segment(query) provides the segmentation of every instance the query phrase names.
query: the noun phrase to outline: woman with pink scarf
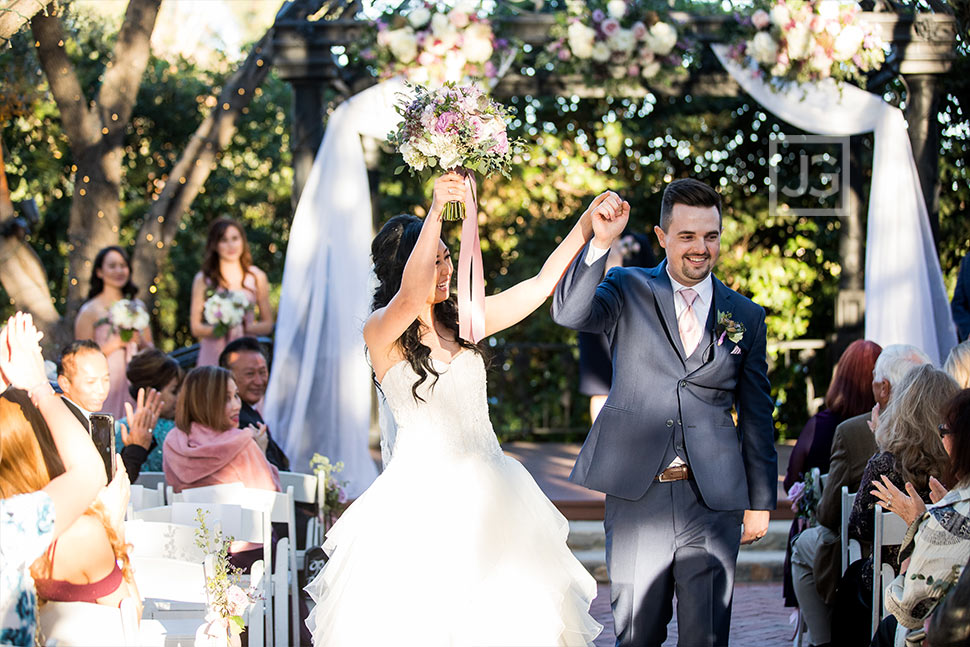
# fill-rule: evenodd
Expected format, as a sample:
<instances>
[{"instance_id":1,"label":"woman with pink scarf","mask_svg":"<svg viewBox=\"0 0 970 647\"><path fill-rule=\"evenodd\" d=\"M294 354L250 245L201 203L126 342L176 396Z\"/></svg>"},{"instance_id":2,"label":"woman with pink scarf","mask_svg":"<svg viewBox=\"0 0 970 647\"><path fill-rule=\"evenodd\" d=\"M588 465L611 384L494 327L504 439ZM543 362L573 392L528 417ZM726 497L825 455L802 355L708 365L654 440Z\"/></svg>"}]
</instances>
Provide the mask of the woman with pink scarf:
<instances>
[{"instance_id":1,"label":"woman with pink scarf","mask_svg":"<svg viewBox=\"0 0 970 647\"><path fill-rule=\"evenodd\" d=\"M163 447L163 468L167 482L177 493L185 489L241 481L247 487L281 491L278 470L267 461L257 441L259 434L255 428L238 429L238 423L241 404L236 385L229 371L218 367L207 366L194 368L185 378L177 402L175 422L176 426L166 437Z\"/></svg>"}]
</instances>

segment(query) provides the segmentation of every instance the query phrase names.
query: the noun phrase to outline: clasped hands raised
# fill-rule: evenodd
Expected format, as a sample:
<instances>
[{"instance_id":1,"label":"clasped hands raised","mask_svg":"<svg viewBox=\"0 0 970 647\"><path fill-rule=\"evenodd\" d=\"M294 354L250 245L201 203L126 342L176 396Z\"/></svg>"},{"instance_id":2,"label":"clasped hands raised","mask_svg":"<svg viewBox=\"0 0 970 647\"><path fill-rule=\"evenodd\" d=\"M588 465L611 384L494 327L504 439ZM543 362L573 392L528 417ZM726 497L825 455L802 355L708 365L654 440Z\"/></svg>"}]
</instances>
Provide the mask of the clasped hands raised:
<instances>
[{"instance_id":1,"label":"clasped hands raised","mask_svg":"<svg viewBox=\"0 0 970 647\"><path fill-rule=\"evenodd\" d=\"M588 218L592 231L594 245L601 249L608 249L614 241L621 236L628 223L630 211L630 205L613 191L606 191L596 196L583 215L584 219Z\"/></svg>"}]
</instances>

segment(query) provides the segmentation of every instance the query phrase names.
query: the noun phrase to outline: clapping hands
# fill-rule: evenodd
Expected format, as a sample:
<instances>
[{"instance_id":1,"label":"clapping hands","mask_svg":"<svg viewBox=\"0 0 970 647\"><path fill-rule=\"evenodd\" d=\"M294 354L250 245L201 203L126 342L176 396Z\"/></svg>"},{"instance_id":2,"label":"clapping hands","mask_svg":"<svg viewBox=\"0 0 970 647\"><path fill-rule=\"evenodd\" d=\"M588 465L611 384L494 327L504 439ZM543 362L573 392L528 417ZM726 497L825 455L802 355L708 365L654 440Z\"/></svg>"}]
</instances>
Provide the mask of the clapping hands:
<instances>
[{"instance_id":1,"label":"clapping hands","mask_svg":"<svg viewBox=\"0 0 970 647\"><path fill-rule=\"evenodd\" d=\"M39 342L43 335L34 325L30 314L19 312L10 317L5 328L0 333L0 382L31 392L35 387L47 384L47 378Z\"/></svg>"},{"instance_id":2,"label":"clapping hands","mask_svg":"<svg viewBox=\"0 0 970 647\"><path fill-rule=\"evenodd\" d=\"M250 425L245 428L252 434L253 439L264 453L266 452L268 445L269 439L266 425L262 423L258 423L255 425Z\"/></svg>"},{"instance_id":3,"label":"clapping hands","mask_svg":"<svg viewBox=\"0 0 970 647\"><path fill-rule=\"evenodd\" d=\"M627 225L629 219L630 205L617 194L612 191L606 191L595 198L583 216L589 218L593 233L594 245L602 249L607 249L612 245L613 241L620 237Z\"/></svg>"},{"instance_id":4,"label":"clapping hands","mask_svg":"<svg viewBox=\"0 0 970 647\"><path fill-rule=\"evenodd\" d=\"M146 449L150 449L153 436L153 430L157 422L162 405L161 393L151 387L146 393L145 388L140 388L137 396L136 407L133 411L131 403L125 402L125 409L128 426L120 422L120 430L122 442L125 446L136 444Z\"/></svg>"}]
</instances>

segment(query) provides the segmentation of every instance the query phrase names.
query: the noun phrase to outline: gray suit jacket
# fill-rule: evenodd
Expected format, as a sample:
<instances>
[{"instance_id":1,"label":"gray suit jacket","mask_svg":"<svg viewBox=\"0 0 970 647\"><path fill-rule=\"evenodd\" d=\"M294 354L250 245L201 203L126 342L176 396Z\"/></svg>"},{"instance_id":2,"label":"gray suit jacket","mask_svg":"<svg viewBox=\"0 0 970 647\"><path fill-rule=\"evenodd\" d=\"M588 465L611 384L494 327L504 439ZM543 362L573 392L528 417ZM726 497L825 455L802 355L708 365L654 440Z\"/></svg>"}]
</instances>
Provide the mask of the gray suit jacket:
<instances>
[{"instance_id":1,"label":"gray suit jacket","mask_svg":"<svg viewBox=\"0 0 970 647\"><path fill-rule=\"evenodd\" d=\"M610 342L614 379L607 401L591 429L571 475L572 482L625 499L636 500L643 496L657 475L677 424L682 424L689 464L705 504L714 510L775 509L777 494L777 464L772 421L773 406L767 376L765 310L722 284L716 277L709 326L716 326L715 311L725 312L745 327L744 336L737 345L729 340L698 349L707 360L700 368L689 372L677 325L672 287L664 263L654 268L613 268L603 281L606 256L589 266L585 264L586 248L576 258L557 287L552 308L553 319L561 325L581 331L606 334ZM737 426L731 416L732 408L738 412Z\"/></svg>"}]
</instances>

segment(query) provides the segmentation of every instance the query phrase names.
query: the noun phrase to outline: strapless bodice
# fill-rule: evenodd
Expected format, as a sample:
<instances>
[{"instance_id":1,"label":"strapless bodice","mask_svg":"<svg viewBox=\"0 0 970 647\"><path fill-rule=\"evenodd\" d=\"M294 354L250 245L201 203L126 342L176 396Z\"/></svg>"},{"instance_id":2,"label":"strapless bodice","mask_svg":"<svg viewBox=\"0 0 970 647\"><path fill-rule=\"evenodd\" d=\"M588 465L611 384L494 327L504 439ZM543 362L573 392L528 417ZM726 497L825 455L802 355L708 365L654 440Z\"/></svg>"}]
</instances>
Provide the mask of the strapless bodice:
<instances>
[{"instance_id":1,"label":"strapless bodice","mask_svg":"<svg viewBox=\"0 0 970 647\"><path fill-rule=\"evenodd\" d=\"M457 355L450 363L432 359L439 376L436 381L432 374L416 389L419 398L415 398L412 388L418 377L407 361L398 362L386 372L381 387L397 427L393 450L394 461L412 452L420 452L427 458L427 454L465 454L502 455L490 421L487 401L485 365L481 357L477 352L465 350Z\"/></svg>"}]
</instances>

